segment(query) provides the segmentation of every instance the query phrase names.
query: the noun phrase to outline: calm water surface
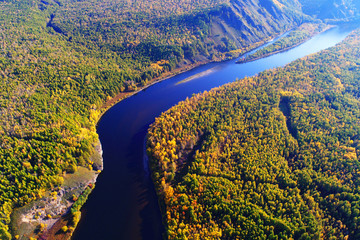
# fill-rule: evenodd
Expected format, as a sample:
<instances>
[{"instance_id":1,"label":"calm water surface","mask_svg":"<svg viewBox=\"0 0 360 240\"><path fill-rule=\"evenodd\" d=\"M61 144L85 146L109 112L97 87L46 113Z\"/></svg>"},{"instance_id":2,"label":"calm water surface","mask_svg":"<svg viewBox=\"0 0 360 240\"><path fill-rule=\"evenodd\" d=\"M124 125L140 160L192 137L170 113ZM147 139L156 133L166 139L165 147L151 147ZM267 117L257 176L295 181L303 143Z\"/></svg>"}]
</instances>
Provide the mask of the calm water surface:
<instances>
[{"instance_id":1,"label":"calm water surface","mask_svg":"<svg viewBox=\"0 0 360 240\"><path fill-rule=\"evenodd\" d=\"M150 178L144 151L144 145L147 128L160 113L195 93L201 92L247 76L252 76L262 71L284 65L294 60L330 47L343 40L349 33L351 29L343 27L336 27L317 36L292 50L252 62L244 64L235 64L236 60L219 63L208 64L158 83L115 105L103 116L98 125L98 132L103 148L104 170L97 179L96 187L83 208L81 220L73 236L73 240L90 240L94 239L111 240L129 240L146 239L153 240L162 239L162 234L164 230L161 220L161 216L153 184Z\"/></svg>"}]
</instances>

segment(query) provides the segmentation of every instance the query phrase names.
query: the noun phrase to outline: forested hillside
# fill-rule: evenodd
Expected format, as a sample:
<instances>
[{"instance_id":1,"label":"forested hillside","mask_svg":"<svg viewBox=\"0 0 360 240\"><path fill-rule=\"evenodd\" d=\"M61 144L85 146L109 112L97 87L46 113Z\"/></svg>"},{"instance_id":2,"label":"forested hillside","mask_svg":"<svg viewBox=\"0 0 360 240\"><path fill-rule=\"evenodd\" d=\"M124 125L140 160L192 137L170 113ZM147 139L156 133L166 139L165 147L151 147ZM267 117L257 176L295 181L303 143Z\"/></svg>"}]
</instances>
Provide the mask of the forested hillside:
<instances>
[{"instance_id":1,"label":"forested hillside","mask_svg":"<svg viewBox=\"0 0 360 240\"><path fill-rule=\"evenodd\" d=\"M280 2L247 0L235 1L224 0L220 1L209 0L201 1L197 0L187 1L139 1L132 2L120 0L110 1L91 0L86 2L63 1L61 9L54 13L51 26L68 37L73 41L89 47L113 52L118 55L138 61L142 64L162 60L168 60L172 67L184 60L192 62L198 60L222 58L222 53L226 53L232 50L246 48L251 43L259 42L266 38L298 24L308 18L300 13L300 7L294 0L287 3L287 7Z\"/></svg>"},{"instance_id":2,"label":"forested hillside","mask_svg":"<svg viewBox=\"0 0 360 240\"><path fill-rule=\"evenodd\" d=\"M359 180L360 120L359 78L360 74L360 31L356 30L343 43L315 55L298 60L283 68L264 72L253 78L246 78L195 96L182 102L161 115L150 128L148 136L148 147L155 184L160 197L169 239L360 239L360 184Z\"/></svg>"},{"instance_id":3,"label":"forested hillside","mask_svg":"<svg viewBox=\"0 0 360 240\"><path fill-rule=\"evenodd\" d=\"M46 191L62 184L68 173L76 172L79 165L89 169L96 168L90 157L94 152L94 147L97 143L96 124L103 110L102 105L120 92L131 92L146 84L163 73L196 62L218 60L233 56L232 50L243 51L308 19L300 12L301 8L297 1L257 1L253 0L217 1L208 0L174 1L137 1L115 0L110 1L26 0L5 0L0 2L0 145L0 239L11 239L9 226L10 216L14 208L20 207L42 197ZM51 217L42 215L35 218L47 219Z\"/></svg>"}]
</instances>

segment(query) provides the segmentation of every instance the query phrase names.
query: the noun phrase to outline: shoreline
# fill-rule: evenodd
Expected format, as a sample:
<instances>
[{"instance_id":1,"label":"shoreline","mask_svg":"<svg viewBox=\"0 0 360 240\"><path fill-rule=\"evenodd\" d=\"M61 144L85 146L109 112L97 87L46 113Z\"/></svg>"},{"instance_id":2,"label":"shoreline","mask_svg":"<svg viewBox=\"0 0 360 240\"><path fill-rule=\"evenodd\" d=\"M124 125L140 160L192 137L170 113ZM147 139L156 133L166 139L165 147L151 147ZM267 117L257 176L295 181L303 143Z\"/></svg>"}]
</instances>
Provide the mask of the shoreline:
<instances>
[{"instance_id":1,"label":"shoreline","mask_svg":"<svg viewBox=\"0 0 360 240\"><path fill-rule=\"evenodd\" d=\"M161 76L151 79L147 85L143 86L136 86L140 89L133 91L121 92L117 94L113 97L105 102L99 109L100 113L98 121L97 119L96 128L101 118L110 108L126 98L130 97L155 84L163 81L201 66L212 63L230 61L239 58L244 55L266 44L275 38L280 36L290 30L286 28L284 31L270 36L258 42L253 43L247 47L228 52L236 55L234 56L223 59L219 58L214 60L205 60L183 66L184 67L177 68L172 71L166 72L161 75ZM225 55L226 53L221 53Z\"/></svg>"},{"instance_id":2,"label":"shoreline","mask_svg":"<svg viewBox=\"0 0 360 240\"><path fill-rule=\"evenodd\" d=\"M288 51L292 49L297 47L306 42L315 36L331 29L337 26L333 25L330 25L326 27L321 31L317 32L304 39L298 43L295 44L291 46L272 52L250 59L245 59L247 58L239 59L240 60L236 61L236 64L242 64L251 62L256 61L263 58L266 58L273 55Z\"/></svg>"},{"instance_id":3,"label":"shoreline","mask_svg":"<svg viewBox=\"0 0 360 240\"><path fill-rule=\"evenodd\" d=\"M236 61L236 64L243 64L259 60L263 58L264 58L280 53L285 52L299 46L300 45L304 43L311 38L311 36L309 39L305 39L305 41L298 43L295 45L289 47L283 48L285 49L278 50L274 52L266 54L263 55L255 58L246 60L247 59Z\"/></svg>"},{"instance_id":4,"label":"shoreline","mask_svg":"<svg viewBox=\"0 0 360 240\"><path fill-rule=\"evenodd\" d=\"M101 118L110 108L123 100L136 94L149 87L150 87L155 84L163 81L180 74L184 73L193 69L216 61L213 61L209 60L207 61L202 61L184 66L185 67L178 68L173 71L170 71L165 73L161 76L155 78L149 81L150 82L146 85L141 87L137 86L140 89L138 89L134 91L121 92L116 95L112 98L104 103L100 108L101 113L96 125L97 127L97 125L101 119Z\"/></svg>"},{"instance_id":5,"label":"shoreline","mask_svg":"<svg viewBox=\"0 0 360 240\"><path fill-rule=\"evenodd\" d=\"M94 153L90 158L94 163L94 170L89 170L83 167L78 167L78 172L67 174L65 178L77 186L68 187L66 183L53 189L47 190L44 197L22 207L14 210L12 214L12 228L15 239L27 239L37 237L39 239L66 240L71 239L72 235L76 229L77 224L81 217L81 211L77 211L80 213L77 217L78 221L73 224L73 217L71 210L76 201L68 200L69 195L73 194L73 192L77 192L79 198L83 195L86 190L91 186L85 197L90 195L96 184L97 179L104 167L104 163L102 155L103 153L101 142L97 137L97 141L94 145ZM147 88L155 84L168 79L179 74L186 72L200 66L213 62L209 61L202 61L184 66L171 72L168 72L161 76L153 79L147 85L140 87L135 91L122 92L103 104L100 108L101 112L95 126L100 122L101 118L110 108L126 98L130 97ZM53 208L59 209L56 216L48 217L45 215ZM65 233L62 229L65 226L69 227ZM53 192L57 192L56 196L51 195ZM81 179L77 179L80 171ZM99 161L93 161L97 156ZM81 204L81 208L86 201Z\"/></svg>"},{"instance_id":6,"label":"shoreline","mask_svg":"<svg viewBox=\"0 0 360 240\"><path fill-rule=\"evenodd\" d=\"M38 237L38 239L45 239L64 240L71 239L72 235L76 229L77 223L72 226L72 218L71 209L76 201L72 201L65 198L67 192L65 191L64 184L54 189L48 189L46 197L37 200L14 211L13 215L18 215L13 217L14 219L19 218L19 214L23 214L24 208L29 211L29 207L32 206L31 212L35 213L34 209L38 209L40 205L44 205L44 201L49 202L51 198L51 193L58 189L63 192L56 196L63 200L66 204L58 204L57 207L62 206L63 212L56 217L46 219L51 221L48 227L45 222L46 217L40 220L35 220L37 227L33 226L31 230L27 229L27 233L16 239L28 239L28 237ZM145 89L155 84L163 81L175 76L207 64L215 62L221 62L230 61L240 57L245 54L267 43L271 39L282 34L282 33L275 34L261 41L252 44L246 48L244 48L232 51L232 56L224 59L220 58L213 60L204 60L190 64L177 68L172 71L166 72L160 76L152 79L145 86L137 87L138 89L134 91L121 92L103 103L98 109L100 113L95 125L96 127L101 120L102 116L112 107L121 101L136 94ZM88 179L86 180L74 180L78 186L76 191L80 191L79 198L91 184L91 191L86 195L90 195L96 183L97 178L103 169L104 165L102 154L103 153L100 140L98 137L94 147L94 154L100 156L99 162L96 164L92 164L95 166L95 170L90 170L82 174ZM39 224L45 224L45 228L36 234ZM70 178L76 178L77 172L70 174L65 174ZM65 233L61 229L65 226L69 226L69 229ZM13 227L13 233L19 235L17 227ZM81 166L82 172L86 171ZM222 56L226 56L223 52ZM80 221L81 214L78 219Z\"/></svg>"},{"instance_id":7,"label":"shoreline","mask_svg":"<svg viewBox=\"0 0 360 240\"><path fill-rule=\"evenodd\" d=\"M12 222L11 226L15 239L37 239L33 237L38 237L38 239L44 239L61 240L70 239L77 223L73 224L73 215L70 213L72 208L78 199L82 198L82 197L88 188L93 188L102 169L103 169L102 146L100 141L93 143L94 151L90 158L93 163L93 169L78 166L76 173L69 173L62 175L64 182L59 186L45 192L43 197L32 202L20 208L15 209L11 216ZM62 231L62 227L66 226L69 228L66 232Z\"/></svg>"},{"instance_id":8,"label":"shoreline","mask_svg":"<svg viewBox=\"0 0 360 240\"><path fill-rule=\"evenodd\" d=\"M271 36L259 42L254 43L244 49L235 50L239 53L235 56L224 59L206 60L201 61L184 66L165 73L158 77L154 78L146 85L141 87L137 86L139 88L134 91L121 92L116 95L112 98L105 102L100 108L100 114L98 119L96 123L96 128L101 120L102 116L112 107L123 100L136 94L150 87L155 84L166 80L177 75L181 74L201 66L212 63L230 61L240 57L253 50L267 43L270 39L283 35L285 31ZM72 234L76 229L76 224L73 230L69 236L68 234L68 238L62 238L65 240L71 239ZM102 166L104 166L102 155L102 150L101 152ZM60 220L67 217L65 214ZM96 176L94 183L95 186L96 182L97 177ZM101 144L99 137L97 141ZM102 173L100 172L97 176ZM88 194L90 195L92 191ZM72 208L70 206L69 210Z\"/></svg>"}]
</instances>

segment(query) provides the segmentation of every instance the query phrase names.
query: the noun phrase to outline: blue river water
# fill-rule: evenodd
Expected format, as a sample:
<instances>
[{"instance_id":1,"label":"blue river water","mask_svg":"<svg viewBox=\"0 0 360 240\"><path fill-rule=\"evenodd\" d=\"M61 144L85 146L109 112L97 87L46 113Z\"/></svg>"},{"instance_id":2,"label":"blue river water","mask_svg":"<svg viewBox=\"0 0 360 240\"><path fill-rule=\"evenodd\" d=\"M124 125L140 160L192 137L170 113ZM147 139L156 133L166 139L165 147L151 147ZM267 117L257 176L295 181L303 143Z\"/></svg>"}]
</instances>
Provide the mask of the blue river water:
<instances>
[{"instance_id":1,"label":"blue river water","mask_svg":"<svg viewBox=\"0 0 360 240\"><path fill-rule=\"evenodd\" d=\"M251 62L242 64L235 64L236 60L208 64L170 78L151 86L120 102L107 111L99 122L97 131L103 148L104 170L99 176L94 190L82 210L82 218L73 236L73 240L109 239L130 240L145 239L154 240L161 239L164 231L156 194L150 177L144 148L144 144L148 127L161 112L165 111L195 93L201 92L242 78L246 76L252 76L265 70L283 66L299 58L315 53L339 43L351 32L352 28L339 26L317 35L303 44L291 50Z\"/></svg>"}]
</instances>

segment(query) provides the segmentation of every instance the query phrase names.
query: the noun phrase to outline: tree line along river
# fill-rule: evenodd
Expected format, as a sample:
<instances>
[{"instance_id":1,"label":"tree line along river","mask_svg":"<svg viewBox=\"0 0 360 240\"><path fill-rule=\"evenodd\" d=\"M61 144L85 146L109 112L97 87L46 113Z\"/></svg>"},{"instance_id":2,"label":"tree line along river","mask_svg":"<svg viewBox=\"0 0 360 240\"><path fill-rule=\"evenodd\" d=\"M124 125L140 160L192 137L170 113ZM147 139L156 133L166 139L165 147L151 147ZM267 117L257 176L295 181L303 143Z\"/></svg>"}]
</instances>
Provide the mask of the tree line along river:
<instances>
[{"instance_id":1,"label":"tree line along river","mask_svg":"<svg viewBox=\"0 0 360 240\"><path fill-rule=\"evenodd\" d=\"M192 96L192 94L201 92L247 76L252 76L262 71L285 65L297 59L335 45L340 42L353 30L346 26L338 26L320 34L314 37L303 44L292 49L272 56L243 64L236 64L236 59L219 63L211 63L194 69L165 80L149 87L130 97L120 102L107 111L99 122L97 131L99 135L103 150L104 170L99 176L94 190L82 210L82 218L73 236L73 240L106 239L125 239L129 240L146 239L162 239L163 226L157 198L149 172L145 150L145 140L148 127L161 112L165 111L180 101Z\"/></svg>"}]
</instances>

